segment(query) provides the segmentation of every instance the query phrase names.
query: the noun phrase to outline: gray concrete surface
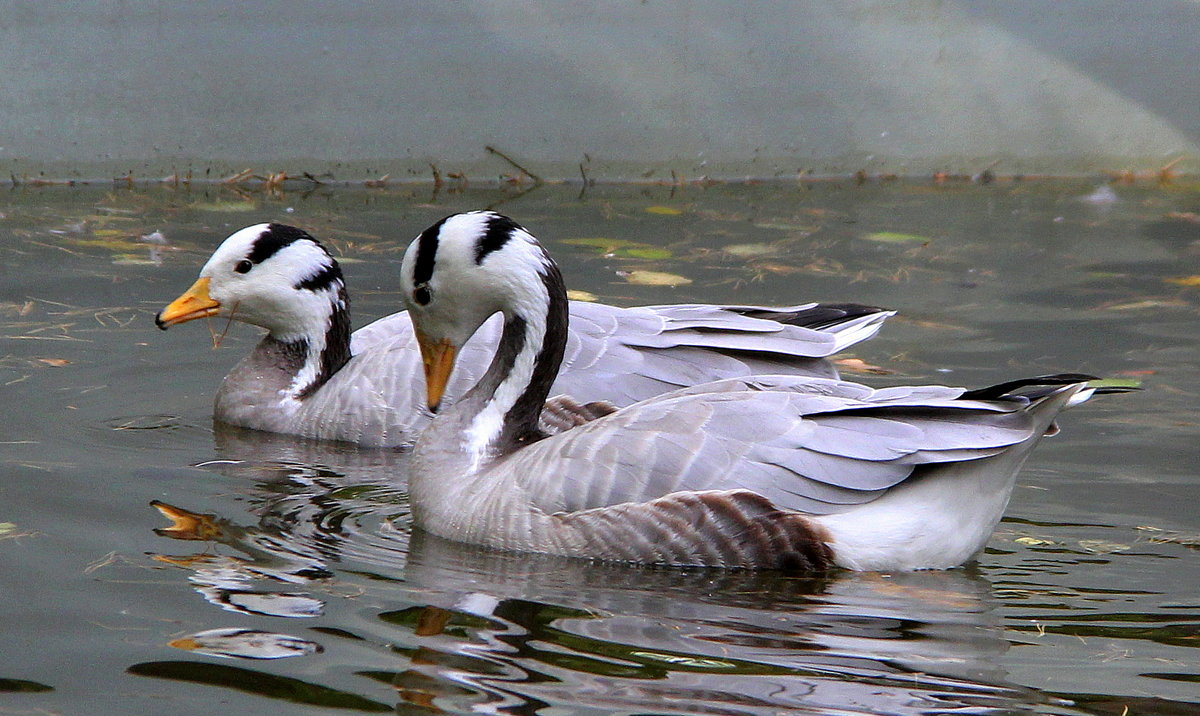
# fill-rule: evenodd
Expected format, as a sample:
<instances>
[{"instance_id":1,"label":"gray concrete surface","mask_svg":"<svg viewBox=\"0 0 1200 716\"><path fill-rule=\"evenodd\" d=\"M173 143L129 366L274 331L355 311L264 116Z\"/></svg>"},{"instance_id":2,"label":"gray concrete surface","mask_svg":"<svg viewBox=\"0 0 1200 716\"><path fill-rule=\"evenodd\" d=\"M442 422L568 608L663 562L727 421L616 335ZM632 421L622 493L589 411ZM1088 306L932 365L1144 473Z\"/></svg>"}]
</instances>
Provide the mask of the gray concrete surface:
<instances>
[{"instance_id":1,"label":"gray concrete surface","mask_svg":"<svg viewBox=\"0 0 1200 716\"><path fill-rule=\"evenodd\" d=\"M130 173L137 179L189 171L200 180L241 170L325 173L350 181L387 174L396 179L430 179L430 164L483 181L516 172L489 144L544 178L579 178L581 165L593 179L792 177L798 173L978 171L994 162L996 173L1079 173L1158 166L1182 156L1181 170L1200 171L1200 3L1191 0L769 1L619 1L373 2L63 0L37 3L0 0L0 176L105 179Z\"/></svg>"}]
</instances>

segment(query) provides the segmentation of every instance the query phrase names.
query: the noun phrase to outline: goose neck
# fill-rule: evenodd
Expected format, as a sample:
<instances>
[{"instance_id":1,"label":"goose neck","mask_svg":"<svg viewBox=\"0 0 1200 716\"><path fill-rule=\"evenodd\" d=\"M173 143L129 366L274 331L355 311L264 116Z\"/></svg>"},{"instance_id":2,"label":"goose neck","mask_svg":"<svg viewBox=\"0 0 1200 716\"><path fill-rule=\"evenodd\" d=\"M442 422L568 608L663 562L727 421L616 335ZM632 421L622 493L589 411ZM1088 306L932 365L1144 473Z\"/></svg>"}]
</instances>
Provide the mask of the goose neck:
<instances>
[{"instance_id":1,"label":"goose neck","mask_svg":"<svg viewBox=\"0 0 1200 716\"><path fill-rule=\"evenodd\" d=\"M299 334L280 337L273 335L268 338L281 345L283 354L289 357L289 369L294 376L285 391L287 397L301 401L311 395L328 381L350 359L350 318L344 298L331 306L331 310L323 326Z\"/></svg>"},{"instance_id":2,"label":"goose neck","mask_svg":"<svg viewBox=\"0 0 1200 716\"><path fill-rule=\"evenodd\" d=\"M475 413L466 431L469 450L479 456L500 456L544 437L539 427L539 419L546 399L560 367L565 349L568 314L565 290L557 267L548 263L539 274L539 285L530 287L530 296L505 309L504 328L492 362L482 379L462 400L463 409Z\"/></svg>"}]
</instances>

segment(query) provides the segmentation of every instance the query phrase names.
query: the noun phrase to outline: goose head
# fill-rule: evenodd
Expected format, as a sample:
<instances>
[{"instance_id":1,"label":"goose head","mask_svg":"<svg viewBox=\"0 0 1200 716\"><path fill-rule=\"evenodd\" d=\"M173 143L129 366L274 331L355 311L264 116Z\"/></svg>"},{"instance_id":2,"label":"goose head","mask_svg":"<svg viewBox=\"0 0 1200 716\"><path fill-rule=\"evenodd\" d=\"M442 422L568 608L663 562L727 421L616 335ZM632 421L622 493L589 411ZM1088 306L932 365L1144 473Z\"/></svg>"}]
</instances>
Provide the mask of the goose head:
<instances>
[{"instance_id":1,"label":"goose head","mask_svg":"<svg viewBox=\"0 0 1200 716\"><path fill-rule=\"evenodd\" d=\"M327 332L334 311L346 309L347 299L340 266L318 241L301 229L281 224L265 223L246 227L229 236L217 249L203 267L195 284L156 316L156 323L161 329L200 318L220 316L263 327L277 340L287 343L309 339Z\"/></svg>"},{"instance_id":2,"label":"goose head","mask_svg":"<svg viewBox=\"0 0 1200 716\"><path fill-rule=\"evenodd\" d=\"M527 402L542 402L532 395L543 387L547 392L559 366L566 334L567 304L560 271L535 238L511 219L488 210L449 216L429 228L412 242L402 261L402 298L411 316L424 363L428 406L436 412L460 348L490 316L498 312L504 314L504 332L494 362L476 390L488 391L505 411L526 392L531 393Z\"/></svg>"}]
</instances>

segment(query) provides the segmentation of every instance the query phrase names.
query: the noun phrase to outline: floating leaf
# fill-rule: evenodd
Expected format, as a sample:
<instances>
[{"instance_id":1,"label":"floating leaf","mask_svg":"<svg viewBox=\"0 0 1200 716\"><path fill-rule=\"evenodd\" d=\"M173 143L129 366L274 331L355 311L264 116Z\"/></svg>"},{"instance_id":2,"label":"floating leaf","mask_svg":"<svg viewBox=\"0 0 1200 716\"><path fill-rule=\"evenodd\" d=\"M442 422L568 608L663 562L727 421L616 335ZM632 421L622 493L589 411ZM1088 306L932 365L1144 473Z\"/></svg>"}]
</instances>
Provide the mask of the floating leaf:
<instances>
[{"instance_id":1,"label":"floating leaf","mask_svg":"<svg viewBox=\"0 0 1200 716\"><path fill-rule=\"evenodd\" d=\"M1105 310L1118 311L1143 310L1166 308L1186 308L1190 306L1186 301L1176 300L1146 299L1145 300L1117 303L1108 303L1099 307Z\"/></svg>"},{"instance_id":2,"label":"floating leaf","mask_svg":"<svg viewBox=\"0 0 1200 716\"><path fill-rule=\"evenodd\" d=\"M927 243L932 240L927 237L912 234L893 232L875 232L864 235L862 238L872 241L884 243Z\"/></svg>"},{"instance_id":3,"label":"floating leaf","mask_svg":"<svg viewBox=\"0 0 1200 716\"><path fill-rule=\"evenodd\" d=\"M658 215L666 215L671 216L680 215L684 212L682 210L670 207L657 205L644 208L645 212Z\"/></svg>"},{"instance_id":4,"label":"floating leaf","mask_svg":"<svg viewBox=\"0 0 1200 716\"><path fill-rule=\"evenodd\" d=\"M686 285L692 283L691 279L679 275L663 272L643 270L635 270L622 274L626 281L632 284L650 286L672 286Z\"/></svg>"},{"instance_id":5,"label":"floating leaf","mask_svg":"<svg viewBox=\"0 0 1200 716\"><path fill-rule=\"evenodd\" d=\"M589 292L581 290L573 290L567 290L567 295L568 299L578 301L593 302L597 301L597 296Z\"/></svg>"},{"instance_id":6,"label":"floating leaf","mask_svg":"<svg viewBox=\"0 0 1200 716\"><path fill-rule=\"evenodd\" d=\"M10 535L16 532L17 528L17 524L10 522L0 522L0 538Z\"/></svg>"},{"instance_id":7,"label":"floating leaf","mask_svg":"<svg viewBox=\"0 0 1200 716\"><path fill-rule=\"evenodd\" d=\"M599 237L592 238L579 238L562 240L564 244L596 248L603 254L651 260L658 260L671 258L673 254L669 249L662 248L623 239L618 239Z\"/></svg>"},{"instance_id":8,"label":"floating leaf","mask_svg":"<svg viewBox=\"0 0 1200 716\"><path fill-rule=\"evenodd\" d=\"M239 201L224 201L220 200L212 202L200 202L192 205L191 208L195 210L225 213L235 213L256 211L259 208L256 202L243 200Z\"/></svg>"},{"instance_id":9,"label":"floating leaf","mask_svg":"<svg viewBox=\"0 0 1200 716\"><path fill-rule=\"evenodd\" d=\"M756 223L753 225L757 228L793 232L810 233L816 231L818 227L807 224L797 224L774 222L768 222L766 223Z\"/></svg>"},{"instance_id":10,"label":"floating leaf","mask_svg":"<svg viewBox=\"0 0 1200 716\"><path fill-rule=\"evenodd\" d=\"M1192 276L1166 278L1164 281L1171 284L1188 287L1200 287L1200 275L1190 275Z\"/></svg>"},{"instance_id":11,"label":"floating leaf","mask_svg":"<svg viewBox=\"0 0 1200 716\"><path fill-rule=\"evenodd\" d=\"M1056 544L1053 541L1029 536L1022 536L1024 537L1019 537L1014 540L1017 543L1030 546L1047 546Z\"/></svg>"},{"instance_id":12,"label":"floating leaf","mask_svg":"<svg viewBox=\"0 0 1200 716\"><path fill-rule=\"evenodd\" d=\"M1142 381L1134 378L1106 378L1088 381L1087 386L1090 388L1123 388L1134 389L1138 388L1142 385Z\"/></svg>"},{"instance_id":13,"label":"floating leaf","mask_svg":"<svg viewBox=\"0 0 1200 716\"><path fill-rule=\"evenodd\" d=\"M115 254L113 258L113 264L118 265L161 265L161 260L156 261L139 255L122 253L120 254Z\"/></svg>"},{"instance_id":14,"label":"floating leaf","mask_svg":"<svg viewBox=\"0 0 1200 716\"><path fill-rule=\"evenodd\" d=\"M569 245L589 247L596 248L605 253L611 252L621 248L644 246L644 244L640 244L629 240L604 237L587 237L585 238L575 238L562 240L561 243Z\"/></svg>"},{"instance_id":15,"label":"floating leaf","mask_svg":"<svg viewBox=\"0 0 1200 716\"><path fill-rule=\"evenodd\" d=\"M37 361L50 366L59 367L68 365L72 362L68 359L58 358L38 358Z\"/></svg>"},{"instance_id":16,"label":"floating leaf","mask_svg":"<svg viewBox=\"0 0 1200 716\"><path fill-rule=\"evenodd\" d=\"M100 248L118 252L130 253L131 252L145 252L147 248L146 244L131 240L115 238L99 238L97 239L79 239L70 241L71 244L78 246L94 248Z\"/></svg>"},{"instance_id":17,"label":"floating leaf","mask_svg":"<svg viewBox=\"0 0 1200 716\"><path fill-rule=\"evenodd\" d=\"M1130 545L1118 543L1097 539L1079 540L1080 547L1089 552L1099 554L1106 554L1126 551L1130 549Z\"/></svg>"},{"instance_id":18,"label":"floating leaf","mask_svg":"<svg viewBox=\"0 0 1200 716\"><path fill-rule=\"evenodd\" d=\"M747 243L745 244L734 244L723 247L723 251L737 257L746 258L753 258L767 256L777 253L776 247L765 243Z\"/></svg>"},{"instance_id":19,"label":"floating leaf","mask_svg":"<svg viewBox=\"0 0 1200 716\"><path fill-rule=\"evenodd\" d=\"M670 258L674 255L669 249L647 246L639 246L616 251L618 255L649 260L660 260Z\"/></svg>"}]
</instances>

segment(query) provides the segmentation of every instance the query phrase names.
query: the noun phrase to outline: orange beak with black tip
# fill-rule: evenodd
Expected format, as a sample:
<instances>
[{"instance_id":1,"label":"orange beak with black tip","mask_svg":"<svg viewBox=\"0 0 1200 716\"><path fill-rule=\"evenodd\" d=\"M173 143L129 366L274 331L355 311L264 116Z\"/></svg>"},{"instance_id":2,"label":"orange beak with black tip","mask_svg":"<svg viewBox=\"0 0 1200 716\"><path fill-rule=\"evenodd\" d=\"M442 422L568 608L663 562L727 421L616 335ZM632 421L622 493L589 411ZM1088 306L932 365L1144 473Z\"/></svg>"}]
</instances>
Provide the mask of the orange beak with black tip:
<instances>
[{"instance_id":1,"label":"orange beak with black tip","mask_svg":"<svg viewBox=\"0 0 1200 716\"><path fill-rule=\"evenodd\" d=\"M437 412L446 387L453 369L458 350L447 338L434 342L419 330L415 331L423 362L427 393L427 405L432 412Z\"/></svg>"},{"instance_id":2,"label":"orange beak with black tip","mask_svg":"<svg viewBox=\"0 0 1200 716\"><path fill-rule=\"evenodd\" d=\"M209 290L210 278L202 277L195 282L188 290L172 302L156 315L155 320L157 326L161 329L165 330L171 326L193 320L217 315L221 304L210 297Z\"/></svg>"}]
</instances>

